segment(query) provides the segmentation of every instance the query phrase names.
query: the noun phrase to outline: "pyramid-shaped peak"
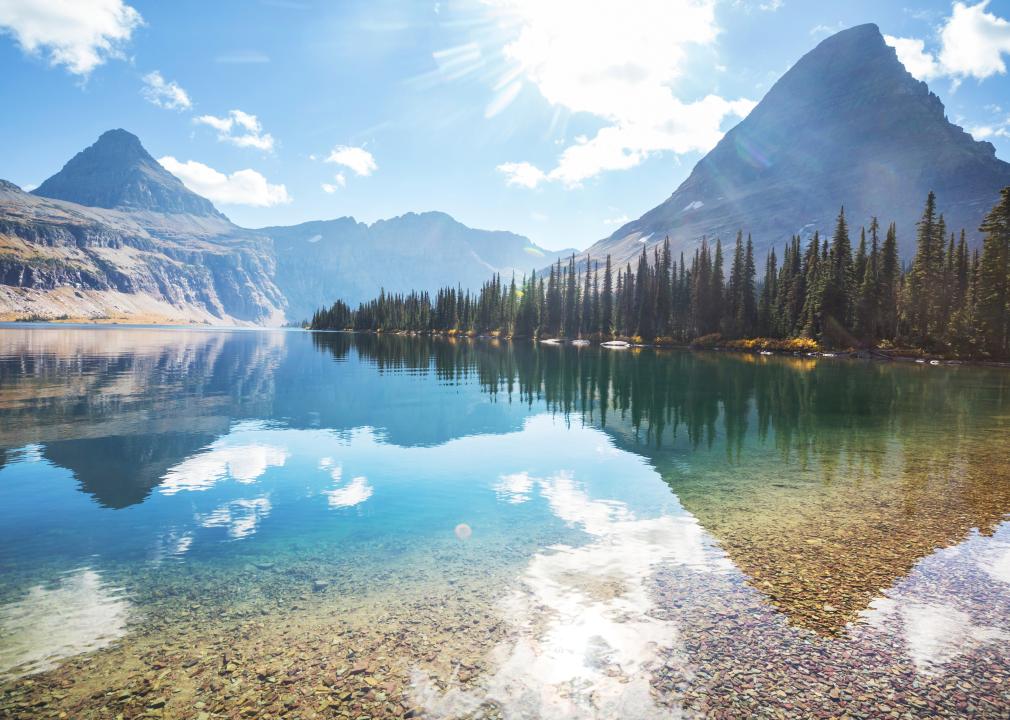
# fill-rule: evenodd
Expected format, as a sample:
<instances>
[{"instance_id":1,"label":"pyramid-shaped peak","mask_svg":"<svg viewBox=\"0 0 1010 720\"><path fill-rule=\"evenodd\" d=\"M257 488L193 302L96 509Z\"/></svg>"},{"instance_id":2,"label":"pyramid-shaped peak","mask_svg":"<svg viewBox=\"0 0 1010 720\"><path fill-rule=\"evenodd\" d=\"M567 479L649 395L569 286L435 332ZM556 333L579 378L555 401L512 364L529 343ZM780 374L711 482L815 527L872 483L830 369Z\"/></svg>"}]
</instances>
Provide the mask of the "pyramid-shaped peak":
<instances>
[{"instance_id":1,"label":"pyramid-shaped peak","mask_svg":"<svg viewBox=\"0 0 1010 720\"><path fill-rule=\"evenodd\" d=\"M167 213L182 213L204 216L221 216L210 201L188 190L181 181L162 167L147 151L137 136L123 129L113 129L103 133L95 143L73 157L60 171L41 184L33 193L40 196L69 201L88 206L132 210L146 210Z\"/></svg>"},{"instance_id":2,"label":"pyramid-shaped peak","mask_svg":"<svg viewBox=\"0 0 1010 720\"><path fill-rule=\"evenodd\" d=\"M1000 189L1010 183L1010 165L996 157L993 145L978 141L948 119L941 99L907 71L876 25L866 24L847 29L821 41L779 79L745 119L727 133L665 202L624 226L589 250L594 255L613 254L621 263L641 252L641 239L654 244L669 235L675 251L693 252L703 237L733 238L738 231L751 232L759 258L798 234L807 239L815 231L831 233L840 206L844 205L851 223L858 226L877 216L882 223L896 222L900 248L907 258L914 250L916 226L927 192L935 191L949 226L973 234L986 210L996 202Z\"/></svg>"},{"instance_id":3,"label":"pyramid-shaped peak","mask_svg":"<svg viewBox=\"0 0 1010 720\"><path fill-rule=\"evenodd\" d=\"M92 147L101 150L116 152L126 152L134 154L138 156L150 157L137 136L124 129L118 128L104 132Z\"/></svg>"}]
</instances>

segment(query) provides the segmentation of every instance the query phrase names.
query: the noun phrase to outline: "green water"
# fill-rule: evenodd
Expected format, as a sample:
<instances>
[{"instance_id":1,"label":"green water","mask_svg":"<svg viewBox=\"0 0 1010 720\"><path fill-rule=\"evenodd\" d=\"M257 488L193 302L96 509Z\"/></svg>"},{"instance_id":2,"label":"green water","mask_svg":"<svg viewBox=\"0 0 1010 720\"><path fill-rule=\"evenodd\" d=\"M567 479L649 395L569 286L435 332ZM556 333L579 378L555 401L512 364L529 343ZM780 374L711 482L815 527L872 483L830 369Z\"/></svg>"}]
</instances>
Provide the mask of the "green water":
<instances>
[{"instance_id":1,"label":"green water","mask_svg":"<svg viewBox=\"0 0 1010 720\"><path fill-rule=\"evenodd\" d=\"M327 333L25 326L0 330L0 709L11 716L134 717L254 716L259 717L600 717L885 715L1006 717L1010 658L1010 372L998 369L874 364L845 360L568 347Z\"/></svg>"}]
</instances>

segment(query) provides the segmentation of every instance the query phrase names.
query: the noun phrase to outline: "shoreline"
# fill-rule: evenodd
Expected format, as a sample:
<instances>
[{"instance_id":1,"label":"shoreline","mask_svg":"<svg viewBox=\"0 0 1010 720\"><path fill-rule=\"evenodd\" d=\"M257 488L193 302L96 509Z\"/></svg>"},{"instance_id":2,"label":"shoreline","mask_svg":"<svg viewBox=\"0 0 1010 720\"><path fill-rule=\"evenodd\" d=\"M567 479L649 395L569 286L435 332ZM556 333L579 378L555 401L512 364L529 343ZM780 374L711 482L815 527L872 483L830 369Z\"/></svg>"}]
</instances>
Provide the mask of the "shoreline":
<instances>
[{"instance_id":1,"label":"shoreline","mask_svg":"<svg viewBox=\"0 0 1010 720\"><path fill-rule=\"evenodd\" d=\"M771 343L788 343L797 339L745 339L707 346L698 345L694 343L647 343L624 337L616 337L610 340L574 338L538 338L506 336L465 332L428 331L385 331L342 329L316 329L308 327L304 331L318 333L342 333L380 336L385 335L408 337L428 337L450 339L492 340L509 342L524 341L551 346L604 347L606 342L627 343L620 347L612 346L608 349L625 349L686 350L698 352L726 352L750 355L865 360L947 366L973 365L991 367L1010 368L1010 361L994 360L934 354L913 348L883 349L879 348L828 350L820 349L804 351L761 346L739 347L731 343L746 343L766 340Z\"/></svg>"},{"instance_id":2,"label":"shoreline","mask_svg":"<svg viewBox=\"0 0 1010 720\"><path fill-rule=\"evenodd\" d=\"M262 330L273 331L300 331L318 333L343 333L380 336L427 337L450 339L492 340L509 342L524 341L551 346L600 347L616 350L625 349L686 350L698 352L727 352L748 355L864 360L956 367L964 365L987 367L1010 368L1010 360L995 360L931 353L913 348L882 349L878 348L831 350L818 349L804 351L773 347L777 343L788 343L799 340L817 347L815 342L802 339L771 339L759 338L735 340L725 344L699 345L694 342L688 343L646 342L626 337L615 337L610 340L574 338L535 338L452 331L386 331L343 329L317 329L309 327L245 325L215 325L207 323L190 323L163 318L107 317L103 318L67 317L37 319L1 317L0 329L13 329L43 326L160 329L207 331ZM626 344L605 346L606 342Z\"/></svg>"}]
</instances>

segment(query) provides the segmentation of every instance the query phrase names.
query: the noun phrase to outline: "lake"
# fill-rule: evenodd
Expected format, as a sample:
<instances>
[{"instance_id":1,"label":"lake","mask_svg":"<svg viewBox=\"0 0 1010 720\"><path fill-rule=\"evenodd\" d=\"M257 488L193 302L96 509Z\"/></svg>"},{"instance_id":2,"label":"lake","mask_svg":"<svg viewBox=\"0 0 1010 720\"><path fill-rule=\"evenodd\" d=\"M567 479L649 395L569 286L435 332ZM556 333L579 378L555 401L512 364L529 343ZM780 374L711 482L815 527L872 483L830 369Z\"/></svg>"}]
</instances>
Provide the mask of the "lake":
<instances>
[{"instance_id":1,"label":"lake","mask_svg":"<svg viewBox=\"0 0 1010 720\"><path fill-rule=\"evenodd\" d=\"M590 718L751 717L1009 717L1010 702L1010 372L999 369L874 363L839 359L566 347L476 339L441 339L299 332L22 325L0 329L0 713L6 717Z\"/></svg>"}]
</instances>

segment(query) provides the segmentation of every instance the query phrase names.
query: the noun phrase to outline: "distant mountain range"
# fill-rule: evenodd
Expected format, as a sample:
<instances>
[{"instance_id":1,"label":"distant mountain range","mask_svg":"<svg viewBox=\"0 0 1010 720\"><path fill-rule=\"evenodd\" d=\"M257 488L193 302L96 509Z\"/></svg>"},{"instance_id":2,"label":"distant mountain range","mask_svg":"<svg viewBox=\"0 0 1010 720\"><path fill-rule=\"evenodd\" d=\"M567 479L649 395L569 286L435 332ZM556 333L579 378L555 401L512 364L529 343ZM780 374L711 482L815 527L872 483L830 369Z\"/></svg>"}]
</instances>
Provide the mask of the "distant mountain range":
<instances>
[{"instance_id":1,"label":"distant mountain range","mask_svg":"<svg viewBox=\"0 0 1010 720\"><path fill-rule=\"evenodd\" d=\"M950 229L964 228L977 243L979 222L996 201L1001 188L1010 184L1010 164L997 158L992 144L978 141L947 119L942 101L908 73L874 24L847 29L821 42L782 77L745 119L729 131L666 201L587 249L597 259L609 253L622 264L669 235L674 251L691 255L703 236L731 241L739 230L752 233L759 261L772 246L778 249L793 235L831 234L840 206L844 205L850 224L858 227L877 215L883 225L895 220L902 254L906 259L914 253L915 231L928 191L934 190Z\"/></svg>"},{"instance_id":2,"label":"distant mountain range","mask_svg":"<svg viewBox=\"0 0 1010 720\"><path fill-rule=\"evenodd\" d=\"M442 213L410 214L368 225L349 218L251 230L235 226L207 200L189 190L146 151L137 137L124 130L111 130L69 161L64 168L29 194L9 182L0 181L0 319L62 317L277 325L307 318L318 308L340 298L355 303L386 291L433 290L448 283L474 289L496 272L506 275L549 263L558 256L515 234L471 229Z\"/></svg>"},{"instance_id":3,"label":"distant mountain range","mask_svg":"<svg viewBox=\"0 0 1010 720\"><path fill-rule=\"evenodd\" d=\"M451 285L475 288L496 272L506 275L544 266L573 251L549 252L518 234L470 229L442 213L409 214L369 225L347 218L252 230L239 227L159 165L132 133L112 129L31 193L0 180L0 319L68 316L274 325L305 319L317 308L341 298L353 304L378 294ZM830 234L840 206L844 204L851 226L867 222L874 214L884 223L896 221L903 256L911 256L916 226L927 192L934 189L951 230L966 229L977 245L979 223L1010 179L1010 164L996 158L992 144L978 141L947 120L941 101L906 71L875 25L862 25L830 36L789 70L745 119L728 133L666 201L587 250L595 259L610 254L621 264L670 235L674 250L690 255L704 236L731 240L739 230L752 233L759 262L772 246L779 248L792 235Z\"/></svg>"}]
</instances>

